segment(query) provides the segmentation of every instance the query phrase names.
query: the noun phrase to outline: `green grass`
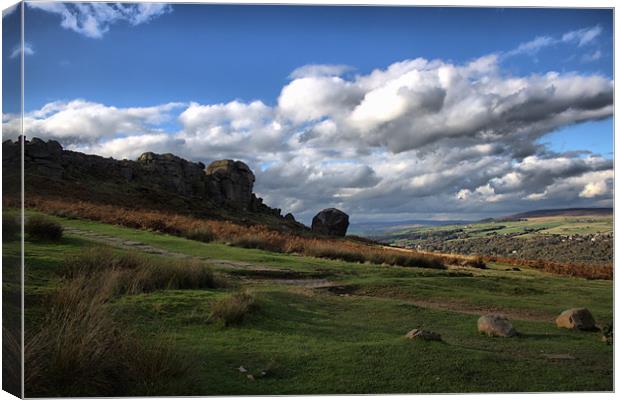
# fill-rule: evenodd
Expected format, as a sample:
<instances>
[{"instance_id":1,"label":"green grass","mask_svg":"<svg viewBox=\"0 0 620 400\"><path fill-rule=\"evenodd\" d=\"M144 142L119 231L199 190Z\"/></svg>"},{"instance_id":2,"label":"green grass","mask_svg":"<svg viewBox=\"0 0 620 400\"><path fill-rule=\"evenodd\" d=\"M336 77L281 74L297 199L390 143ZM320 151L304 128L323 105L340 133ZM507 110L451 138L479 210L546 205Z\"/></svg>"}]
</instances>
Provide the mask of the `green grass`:
<instances>
[{"instance_id":1,"label":"green grass","mask_svg":"<svg viewBox=\"0 0 620 400\"><path fill-rule=\"evenodd\" d=\"M273 253L212 243L202 243L167 235L72 219L54 218L61 224L148 244L172 251L195 256L247 262L260 266L298 272L307 277L317 276L334 281L354 295L339 296L324 289L316 290L278 283L277 279L256 276L250 271L239 271L231 278L236 284L227 289L167 290L118 297L109 306L119 326L128 326L140 333L147 343L171 337L175 347L197 358L198 379L184 395L368 393L395 393L559 391L609 391L613 389L612 348L601 341L598 333L560 330L550 321L529 318L528 314L554 316L566 308L587 306L602 323L612 318L612 282L559 277L526 268L519 272L504 271L504 265L490 264L488 271L462 267L458 271L376 266ZM59 244L26 241L26 273L27 316L33 325L45 311L44 295L58 285L58 271L66 255L76 255L93 243L67 232ZM226 327L209 320L213 305L241 289L251 289L259 306L238 324ZM514 326L524 336L509 339L484 337L476 332L477 315L463 309L502 309L515 313ZM408 331L420 327L440 332L444 343L410 341L403 337ZM447 308L426 308L412 303L421 301L445 304ZM555 360L545 356L568 353L574 360ZM256 380L247 379L247 373L255 374ZM242 365L249 373L238 372Z\"/></svg>"},{"instance_id":2,"label":"green grass","mask_svg":"<svg viewBox=\"0 0 620 400\"><path fill-rule=\"evenodd\" d=\"M470 237L482 237L488 235L486 229L495 228L499 228L492 231L498 234L504 234L522 233L524 237L533 234L528 234L526 230L531 229L539 230L536 234L556 234L567 235L576 234L611 233L613 230L613 218L605 216L559 216L553 217L530 218L522 221L504 221L477 223L458 225L434 226L408 228L395 231L386 232L384 236L389 237L398 237L405 236L412 233L429 233L441 231L448 231L460 229Z\"/></svg>"}]
</instances>

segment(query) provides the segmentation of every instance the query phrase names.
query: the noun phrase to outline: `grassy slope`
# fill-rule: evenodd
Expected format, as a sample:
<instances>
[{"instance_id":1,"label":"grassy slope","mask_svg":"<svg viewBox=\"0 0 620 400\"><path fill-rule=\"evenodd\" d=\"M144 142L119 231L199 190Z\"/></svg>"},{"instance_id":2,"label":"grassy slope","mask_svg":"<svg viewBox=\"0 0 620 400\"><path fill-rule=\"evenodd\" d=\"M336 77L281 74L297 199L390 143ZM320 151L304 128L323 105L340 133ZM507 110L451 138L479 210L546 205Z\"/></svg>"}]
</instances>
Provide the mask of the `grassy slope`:
<instances>
[{"instance_id":1,"label":"grassy slope","mask_svg":"<svg viewBox=\"0 0 620 400\"><path fill-rule=\"evenodd\" d=\"M166 291L120 298L112 305L119 320L144 333L145 341L158 336L172 337L180 350L195 358L202 379L187 394L392 393L516 391L612 390L612 347L602 343L596 333L572 332L555 328L552 322L523 319L512 321L523 337L510 339L486 338L476 332L477 315L413 305L413 301L434 301L452 308L483 307L506 310L517 314L554 315L569 307L588 306L600 322L612 318L612 282L558 277L523 268L522 272L506 272L499 264L486 271L468 269L459 272L372 266L235 248L219 244L205 244L171 236L84 221L59 219L63 224L139 241L177 252L220 259L239 260L285 269L322 274L362 296L336 296L324 290L312 290L264 280L245 280L238 283L257 292L261 308L239 327L223 328L207 321L211 303L226 294L226 290ZM34 322L42 311L40 294L54 287L57 280L54 273L66 254L78 254L89 242L68 234L61 244L27 243L27 298L28 314ZM407 331L420 326L440 332L446 343L411 342L402 337ZM268 377L252 381L235 369L242 365L253 372L269 367ZM574 360L549 360L544 354L570 354Z\"/></svg>"},{"instance_id":2,"label":"grassy slope","mask_svg":"<svg viewBox=\"0 0 620 400\"><path fill-rule=\"evenodd\" d=\"M485 229L503 226L505 227L492 231L498 234L525 233L526 229L543 229L533 234L557 234L566 235L577 234L610 233L613 231L613 216L555 216L547 217L529 218L523 221L503 221L476 223L464 225L453 225L433 227L424 227L400 230L391 232L385 234L386 237L404 237L408 234L416 232L424 232L445 231L457 229L463 229L463 231L472 237L486 236L489 231L485 231ZM525 238L528 234L521 236Z\"/></svg>"}]
</instances>

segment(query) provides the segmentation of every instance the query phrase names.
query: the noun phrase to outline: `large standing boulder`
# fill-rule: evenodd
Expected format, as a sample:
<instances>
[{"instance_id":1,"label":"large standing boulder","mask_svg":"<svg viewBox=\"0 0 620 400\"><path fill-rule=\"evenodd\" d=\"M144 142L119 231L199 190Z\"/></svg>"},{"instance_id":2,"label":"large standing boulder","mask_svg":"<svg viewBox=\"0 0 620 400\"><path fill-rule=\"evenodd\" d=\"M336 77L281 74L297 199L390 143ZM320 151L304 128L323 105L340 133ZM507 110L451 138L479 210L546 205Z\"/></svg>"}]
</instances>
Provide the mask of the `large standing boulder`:
<instances>
[{"instance_id":1,"label":"large standing boulder","mask_svg":"<svg viewBox=\"0 0 620 400\"><path fill-rule=\"evenodd\" d=\"M593 316L589 310L585 308L574 308L563 311L555 320L557 327L562 328L584 330L597 330L596 324Z\"/></svg>"},{"instance_id":2,"label":"large standing boulder","mask_svg":"<svg viewBox=\"0 0 620 400\"><path fill-rule=\"evenodd\" d=\"M225 203L234 207L246 210L249 208L253 201L252 191L255 180L254 174L246 164L240 161L226 160L219 160L211 163L207 168L205 172L211 179L208 185L208 190L216 202L221 204Z\"/></svg>"},{"instance_id":3,"label":"large standing boulder","mask_svg":"<svg viewBox=\"0 0 620 400\"><path fill-rule=\"evenodd\" d=\"M517 333L510 322L505 316L497 314L492 314L488 315L482 316L479 319L477 324L479 333L487 334L488 336L507 337L512 337L517 335Z\"/></svg>"},{"instance_id":4,"label":"large standing boulder","mask_svg":"<svg viewBox=\"0 0 620 400\"><path fill-rule=\"evenodd\" d=\"M349 217L346 213L334 208L329 208L323 210L313 217L311 228L313 232L320 234L334 236L340 236L345 237L347 229L349 225Z\"/></svg>"}]
</instances>

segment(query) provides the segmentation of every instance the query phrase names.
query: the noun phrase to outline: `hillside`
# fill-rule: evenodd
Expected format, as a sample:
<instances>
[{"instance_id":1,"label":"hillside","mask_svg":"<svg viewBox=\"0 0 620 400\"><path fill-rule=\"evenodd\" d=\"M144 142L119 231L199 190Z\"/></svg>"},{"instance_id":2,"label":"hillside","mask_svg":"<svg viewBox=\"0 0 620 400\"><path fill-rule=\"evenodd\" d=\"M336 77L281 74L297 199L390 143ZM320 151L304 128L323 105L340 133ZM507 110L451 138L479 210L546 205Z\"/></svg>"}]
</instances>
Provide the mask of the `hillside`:
<instances>
[{"instance_id":1,"label":"hillside","mask_svg":"<svg viewBox=\"0 0 620 400\"><path fill-rule=\"evenodd\" d=\"M553 320L562 310L578 306L590 309L601 327L613 319L612 281L557 276L522 266L520 272L499 263L490 263L485 270L460 265L442 269L364 264L235 247L220 243L205 243L165 234L70 218L48 217L61 224L66 232L61 240L53 243L26 236L27 279L26 283L28 344L39 352L27 352L28 396L151 395L280 395L291 394L495 392L602 391L613 389L613 348L601 340L601 333L557 328ZM506 315L520 335L512 338L495 338L477 333L478 316L493 312ZM60 335L50 305L57 298L65 299L62 305L88 312L70 312L66 318L79 330L64 329ZM440 342L406 339L405 333L420 327L441 334ZM3 253L18 260L19 241L3 242ZM90 290L104 302L103 307L89 297L69 296L71 290ZM136 267L118 270L114 259ZM118 277L134 280L130 292ZM74 268L94 263L97 272ZM168 281L170 269L183 280ZM74 370L66 365L88 365ZM229 307L231 315L222 312L222 306ZM42 371L35 379L29 371ZM84 339L82 327L90 333Z\"/></svg>"},{"instance_id":2,"label":"hillside","mask_svg":"<svg viewBox=\"0 0 620 400\"><path fill-rule=\"evenodd\" d=\"M509 216L494 219L500 221L506 220L525 219L531 218L552 217L567 217L590 216L613 216L613 208L567 208L563 209L553 209L535 210L516 214Z\"/></svg>"},{"instance_id":3,"label":"hillside","mask_svg":"<svg viewBox=\"0 0 620 400\"><path fill-rule=\"evenodd\" d=\"M172 154L156 154L149 152L143 154L136 160L118 160L66 150L56 141L45 141L34 138L24 142L24 162L26 201L37 199L82 201L109 206L116 206L134 209L169 212L212 219L228 220L245 224L261 224L277 229L305 231L307 227L296 222L291 214L283 216L280 209L271 208L253 193L255 175L242 161L224 160L213 161L209 166L185 160ZM19 198L20 145L17 141L4 141L3 146L3 178L5 185L3 198L5 202Z\"/></svg>"}]
</instances>

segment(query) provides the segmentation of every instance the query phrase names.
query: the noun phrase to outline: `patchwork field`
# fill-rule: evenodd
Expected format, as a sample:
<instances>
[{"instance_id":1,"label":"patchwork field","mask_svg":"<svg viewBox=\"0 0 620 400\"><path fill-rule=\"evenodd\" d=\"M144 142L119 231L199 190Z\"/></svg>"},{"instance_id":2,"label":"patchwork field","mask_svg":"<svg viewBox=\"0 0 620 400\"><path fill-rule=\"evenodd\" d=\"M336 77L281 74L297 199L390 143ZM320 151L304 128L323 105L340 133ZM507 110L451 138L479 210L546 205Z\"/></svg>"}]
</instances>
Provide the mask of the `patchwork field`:
<instances>
[{"instance_id":1,"label":"patchwork field","mask_svg":"<svg viewBox=\"0 0 620 400\"><path fill-rule=\"evenodd\" d=\"M44 334L61 292L73 288L94 290L96 300L112 275L94 267L86 276L71 269L96 253L101 266L138 257L137 266L114 270L136 285L114 286L102 298L99 310L121 338L125 333L138 339L130 358L150 371L137 385L109 386L96 369L75 368L96 364L101 355L83 350L97 345L86 341L74 357L57 357L58 366L27 355L25 368L33 372L30 396L90 395L169 395L372 393L607 391L613 390L613 348L601 340L601 333L558 329L552 321L562 310L575 307L588 307L602 327L612 321L612 281L557 276L522 266L519 271L501 263L488 263L486 270L463 266L432 269L355 263L236 247L220 243L205 243L170 235L82 220L49 216L64 227L63 239L56 243L26 238L26 335L33 349ZM507 316L521 335L511 338L492 338L478 334L476 324L480 315L497 311ZM416 327L441 333L441 343L406 339L405 334ZM174 272L166 283L148 281L150 267ZM78 378L79 384L47 375L49 366ZM17 254L19 242L3 243L4 255ZM82 327L105 329L92 320L79 320ZM554 222L540 221L548 229L565 229ZM128 361L105 358L112 365ZM75 349L65 342L64 355ZM193 271L192 279L182 280L188 271ZM240 313L231 317L231 307ZM200 275L205 267L211 275Z\"/></svg>"},{"instance_id":2,"label":"patchwork field","mask_svg":"<svg viewBox=\"0 0 620 400\"><path fill-rule=\"evenodd\" d=\"M613 256L613 214L606 215L560 215L522 218L513 220L495 220L475 223L439 226L428 226L402 227L388 230L373 236L378 240L398 246L448 253L473 254L508 257L523 259L538 259L558 262L577 263L611 263Z\"/></svg>"}]
</instances>

